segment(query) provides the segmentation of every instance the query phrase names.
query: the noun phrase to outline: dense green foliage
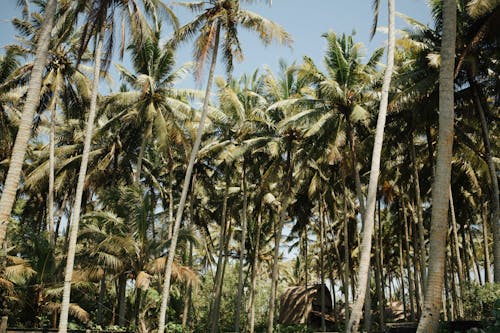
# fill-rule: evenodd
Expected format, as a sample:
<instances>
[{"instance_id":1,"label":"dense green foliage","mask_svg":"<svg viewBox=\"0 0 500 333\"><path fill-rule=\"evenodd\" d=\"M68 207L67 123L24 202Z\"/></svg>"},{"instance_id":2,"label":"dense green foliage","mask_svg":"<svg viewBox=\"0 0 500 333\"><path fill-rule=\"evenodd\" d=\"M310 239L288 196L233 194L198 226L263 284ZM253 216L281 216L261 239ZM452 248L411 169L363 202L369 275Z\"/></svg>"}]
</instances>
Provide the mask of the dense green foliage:
<instances>
[{"instance_id":1,"label":"dense green foliage","mask_svg":"<svg viewBox=\"0 0 500 333\"><path fill-rule=\"evenodd\" d=\"M167 258L174 231L175 212L180 203L183 180L200 120L202 91L178 88L177 81L187 75L199 76L215 41L217 10L227 16L221 36L222 57L227 63L228 77L217 77L194 167L176 247L167 315L166 332L207 332L214 327L223 332L234 330L240 269L243 277L240 323L247 330L264 331L269 313L273 264L278 268L276 316L291 309L280 308L280 296L291 286L327 285L332 295L326 315L327 327L345 327L347 305L352 303L357 286L354 272L359 268L360 236L383 73L383 48L368 54L354 36L324 33L326 48L322 65L305 56L300 63L279 62L279 71L256 71L235 79L230 72L245 50L237 38L237 23L257 31L266 43L278 37L289 43L291 38L275 23L239 8L240 1L209 1L210 7L183 4L206 15L174 33L177 39L163 44L162 39L176 28L175 8L150 0L137 7L125 1L60 1L41 89L41 95L0 262L0 316L7 316L11 327L58 327L74 201L92 90L89 74L98 21L85 28L77 18L118 21L124 7L134 15L122 21L129 40L123 40L123 53L131 62L116 64L120 89L110 91L101 84L85 182L72 285L69 327L149 332L157 329ZM438 80L442 26L440 1L430 1L436 24L428 26L406 17L409 27L399 33L381 163L368 293L374 330L390 321L417 320L422 310L429 238L438 123ZM462 0L458 3L458 17L455 89L455 130L450 190L451 195L442 320L483 319L493 312L498 321L485 332L497 332L499 321L500 283L493 280L493 269L500 265L494 254L499 233L495 205L495 181L498 175L500 85L499 2ZM12 21L22 38L0 55L0 193L4 194L4 184L32 66L31 62L46 1L32 1L32 12ZM321 310L310 315L308 311L295 323L275 323L275 332L310 332L322 318ZM197 65L176 65L176 44L202 32L195 40ZM50 171L48 134L52 126L55 131L55 167ZM319 294L295 299L293 304L312 304L320 308L321 298ZM54 171L54 208L48 204L50 172ZM279 245L278 262L272 260L276 241ZM213 307L220 293L220 314ZM54 124L50 120L51 106L57 114ZM162 17L174 23L172 28L161 22ZM54 227L49 225L49 214L54 214ZM217 286L217 274L222 274L222 286ZM107 53L103 71L111 64ZM109 54L116 45L106 45Z\"/></svg>"}]
</instances>

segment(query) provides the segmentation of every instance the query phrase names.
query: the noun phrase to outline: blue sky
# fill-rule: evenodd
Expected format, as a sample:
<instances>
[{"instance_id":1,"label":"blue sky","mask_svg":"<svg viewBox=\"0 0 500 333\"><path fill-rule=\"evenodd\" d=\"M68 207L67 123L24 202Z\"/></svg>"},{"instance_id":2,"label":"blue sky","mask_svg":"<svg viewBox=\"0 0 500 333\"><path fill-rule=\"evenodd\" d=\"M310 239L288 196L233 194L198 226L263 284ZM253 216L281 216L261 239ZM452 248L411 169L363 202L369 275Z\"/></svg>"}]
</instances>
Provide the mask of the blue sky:
<instances>
[{"instance_id":1,"label":"blue sky","mask_svg":"<svg viewBox=\"0 0 500 333\"><path fill-rule=\"evenodd\" d=\"M277 69L278 61L281 57L290 63L295 61L300 62L304 55L310 56L320 66L325 49L325 42L321 35L325 32L332 30L339 34L344 33L350 34L356 30L355 41L362 42L366 47L366 56L375 49L384 45L386 35L379 31L371 42L369 36L372 21L373 11L370 0L274 0L269 7L264 1L249 5L244 5L246 9L256 12L280 24L292 35L294 41L292 49L283 46L273 45L266 47L262 45L256 36L242 29L240 31L240 37L245 55L244 61L235 65L235 78L244 73L250 73L258 68L262 70L266 64L273 69ZM14 41L14 31L9 20L20 14L20 9L16 7L16 0L0 0L3 6L0 16L0 45L3 46ZM398 0L395 9L424 23L431 23L430 10L425 0ZM178 49L177 62L181 64L191 60L191 46L187 44ZM387 6L386 1L382 0L381 14L379 20L379 27L387 26ZM177 9L178 15L182 25L192 19L193 15L185 10ZM193 86L192 78L187 78L180 86ZM405 28L405 24L403 20L397 19L397 29ZM171 31L166 28L163 37L167 38ZM224 71L222 66L219 66L218 73L222 75ZM112 68L112 75L117 72ZM197 88L204 86L203 82Z\"/></svg>"}]
</instances>

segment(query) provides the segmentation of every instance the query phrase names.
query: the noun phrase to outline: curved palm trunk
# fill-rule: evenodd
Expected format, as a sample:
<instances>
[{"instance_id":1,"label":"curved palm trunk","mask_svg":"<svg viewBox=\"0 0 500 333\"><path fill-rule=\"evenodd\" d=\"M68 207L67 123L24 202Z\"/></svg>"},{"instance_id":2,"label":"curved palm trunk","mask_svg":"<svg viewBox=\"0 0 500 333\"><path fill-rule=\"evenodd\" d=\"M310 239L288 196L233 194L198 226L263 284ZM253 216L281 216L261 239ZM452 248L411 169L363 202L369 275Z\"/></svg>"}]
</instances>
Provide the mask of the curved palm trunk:
<instances>
[{"instance_id":1,"label":"curved palm trunk","mask_svg":"<svg viewBox=\"0 0 500 333\"><path fill-rule=\"evenodd\" d=\"M246 176L246 167L245 158L243 158L242 169L242 177L241 181L243 201L242 205L242 213L241 217L242 221L242 226L240 248L240 258L238 278L238 292L236 301L235 322L234 328L235 332L240 332L240 315L242 304L243 289L244 285L243 280L243 270L244 262L245 246L247 226L247 199Z\"/></svg>"},{"instance_id":2,"label":"curved palm trunk","mask_svg":"<svg viewBox=\"0 0 500 333\"><path fill-rule=\"evenodd\" d=\"M282 235L282 231L287 212L291 194L292 168L293 170L291 151L290 147L287 152L287 158L286 162L287 168L287 179L282 202L278 224L275 228L275 244L273 257L273 261L269 307L268 327L267 332L272 333L273 331L274 317L276 297L278 276L279 247ZM307 275L307 269L306 271L306 277Z\"/></svg>"},{"instance_id":3,"label":"curved palm trunk","mask_svg":"<svg viewBox=\"0 0 500 333\"><path fill-rule=\"evenodd\" d=\"M172 270L172 266L175 254L180 225L182 220L183 213L195 160L200 146L203 129L207 115L211 89L213 82L215 69L217 61L217 56L219 44L220 32L220 24L217 22L217 27L211 64L208 77L208 81L203 105L202 109L202 113L197 131L195 142L192 148L189 161L184 180L180 201L177 210L176 217L171 240L165 271L164 284L162 292L161 303L159 318L158 333L163 333L165 328L166 309L167 309L170 287Z\"/></svg>"},{"instance_id":4,"label":"curved palm trunk","mask_svg":"<svg viewBox=\"0 0 500 333\"><path fill-rule=\"evenodd\" d=\"M7 175L0 200L0 247L3 247L6 236L7 228L16 195L28 142L31 136L31 132L34 115L40 101L40 93L42 81L42 76L48 54L48 49L50 42L50 36L53 25L57 4L57 0L48 0L45 10L45 16L41 27L41 31L37 45L35 57L29 83L26 101L25 101L15 142L13 147Z\"/></svg>"},{"instance_id":5,"label":"curved palm trunk","mask_svg":"<svg viewBox=\"0 0 500 333\"><path fill-rule=\"evenodd\" d=\"M443 28L441 52L441 65L439 77L439 132L436 171L432 192L432 206L430 241L430 250L431 256L429 262L427 285L421 317L418 328L417 333L429 333L438 331L439 316L444 278L444 269L449 201L449 190L451 174L451 164L453 140L454 106L454 82L453 78L455 51L456 21L456 2L452 0L443 0Z\"/></svg>"},{"instance_id":6,"label":"curved palm trunk","mask_svg":"<svg viewBox=\"0 0 500 333\"><path fill-rule=\"evenodd\" d=\"M395 32L395 8L394 0L389 0L389 37L387 61L387 66L384 75L384 79L382 89L382 95L380 105L373 150L370 176L367 200L364 219L362 236L360 266L358 273L358 286L356 299L354 303L352 313L347 327L346 332L358 332L366 291L370 261L371 247L374 225L374 218L378 178L380 171L380 160L383 141L384 131L387 109L388 97L394 62Z\"/></svg>"},{"instance_id":7,"label":"curved palm trunk","mask_svg":"<svg viewBox=\"0 0 500 333\"><path fill-rule=\"evenodd\" d=\"M82 199L84 188L93 130L97 107L97 99L99 84L99 80L101 65L101 55L105 30L104 24L99 34L94 57L94 67L92 89L92 93L91 98L83 151L75 197L75 203L73 209L70 235L65 273L64 285L59 326L59 333L67 333L68 319L72 278L79 224Z\"/></svg>"}]
</instances>

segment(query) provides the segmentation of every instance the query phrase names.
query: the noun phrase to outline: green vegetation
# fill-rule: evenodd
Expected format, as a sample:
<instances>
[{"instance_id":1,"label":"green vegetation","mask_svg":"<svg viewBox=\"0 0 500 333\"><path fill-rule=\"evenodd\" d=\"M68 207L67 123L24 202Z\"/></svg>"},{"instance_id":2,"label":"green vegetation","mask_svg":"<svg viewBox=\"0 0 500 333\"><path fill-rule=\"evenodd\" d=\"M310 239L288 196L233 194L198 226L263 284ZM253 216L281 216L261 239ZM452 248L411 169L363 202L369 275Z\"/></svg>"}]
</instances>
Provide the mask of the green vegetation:
<instances>
[{"instance_id":1,"label":"green vegetation","mask_svg":"<svg viewBox=\"0 0 500 333\"><path fill-rule=\"evenodd\" d=\"M418 332L437 332L440 321L485 320L484 332L497 332L500 324L500 214L498 179L500 80L500 3L495 0L430 1L434 22L431 27L404 16L409 27L389 39L388 65L382 65L383 47L369 54L355 36L326 32L324 60L320 65L307 56L295 64L280 59L277 72L268 69L234 77L233 69L244 55L238 28L250 29L266 45L274 41L289 47L293 38L277 23L245 9L250 0L212 0L200 3L180 2L196 15L189 23L181 27L175 14L178 7L155 0L41 0L20 2L20 17L12 21L20 36L13 45L6 45L0 60L0 317L7 316L9 327L83 329L147 332L307 332L343 327L346 332L380 331L387 322L420 321ZM199 80L209 62L206 92L178 87L178 81L189 74ZM103 88L114 53L129 60L117 63L119 88L109 91ZM194 44L194 62L183 66L175 63L178 44ZM302 292L289 293L290 300L279 300L287 287L303 285ZM227 67L225 77L215 77L217 58ZM301 313L292 323L281 319L292 308ZM390 1L390 18L394 15L394 1ZM380 9L380 1L375 1L375 17Z\"/></svg>"}]
</instances>

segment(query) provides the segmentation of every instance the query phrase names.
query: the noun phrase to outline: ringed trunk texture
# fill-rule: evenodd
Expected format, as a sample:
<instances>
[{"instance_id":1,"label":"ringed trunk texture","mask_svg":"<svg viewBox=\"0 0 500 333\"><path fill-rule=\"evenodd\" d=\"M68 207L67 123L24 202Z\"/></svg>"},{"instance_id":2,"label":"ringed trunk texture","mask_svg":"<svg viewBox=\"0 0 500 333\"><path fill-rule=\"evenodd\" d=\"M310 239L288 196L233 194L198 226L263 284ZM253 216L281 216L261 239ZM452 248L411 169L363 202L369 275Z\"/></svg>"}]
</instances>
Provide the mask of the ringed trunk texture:
<instances>
[{"instance_id":1,"label":"ringed trunk texture","mask_svg":"<svg viewBox=\"0 0 500 333\"><path fill-rule=\"evenodd\" d=\"M395 0L389 0L389 37L387 61L387 66L384 75L384 79L382 89L382 94L377 122L372 158L370 177L368 189L368 193L363 226L362 241L360 249L361 254L358 275L358 283L357 294L350 319L345 332L358 332L360 320L361 320L363 304L364 304L369 270L374 221L375 208L378 180L380 169L380 160L382 148L387 109L389 91L393 68L394 60L395 36Z\"/></svg>"},{"instance_id":2,"label":"ringed trunk texture","mask_svg":"<svg viewBox=\"0 0 500 333\"><path fill-rule=\"evenodd\" d=\"M207 86L201 116L196 135L196 139L191 151L189 161L184 180L182 190L180 201L177 210L176 217L171 240L165 271L164 283L162 292L161 303L159 318L158 333L164 333L166 313L170 289L172 269L179 232L181 222L188 192L190 186L190 182L195 161L200 145L204 126L208 111L208 103L209 103L211 87L213 83L215 69L217 61L217 56L219 44L220 32L220 23L217 23L217 27L211 64L209 72Z\"/></svg>"},{"instance_id":3,"label":"ringed trunk texture","mask_svg":"<svg viewBox=\"0 0 500 333\"><path fill-rule=\"evenodd\" d=\"M432 204L430 243L430 253L434 254L430 258L429 263L427 284L421 318L416 333L432 333L438 331L439 317L443 289L445 256L449 199L449 190L451 174L451 163L453 143L454 121L454 82L453 78L455 51L456 27L456 2L452 0L443 0L443 29L441 51L441 64L439 76L439 134L437 152L436 172L432 192Z\"/></svg>"},{"instance_id":4,"label":"ringed trunk texture","mask_svg":"<svg viewBox=\"0 0 500 333\"><path fill-rule=\"evenodd\" d=\"M50 42L50 36L54 21L57 5L57 0L49 0L46 6L44 19L41 28L40 36L37 45L33 68L31 73L28 87L27 96L23 109L18 130L13 148L8 171L0 200L0 248L2 247L6 238L7 228L15 199L28 142L31 136L31 132L34 114L40 102L40 93L43 73L48 54L48 49Z\"/></svg>"},{"instance_id":5,"label":"ringed trunk texture","mask_svg":"<svg viewBox=\"0 0 500 333\"><path fill-rule=\"evenodd\" d=\"M75 197L75 203L73 209L70 235L65 273L64 285L59 326L59 333L67 333L70 298L73 271L80 216L81 206L90 151L93 129L97 108L97 99L99 84L99 78L101 66L101 54L105 30L105 26L103 26L99 34L95 52L95 58L91 99L88 118L83 151Z\"/></svg>"}]
</instances>

